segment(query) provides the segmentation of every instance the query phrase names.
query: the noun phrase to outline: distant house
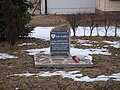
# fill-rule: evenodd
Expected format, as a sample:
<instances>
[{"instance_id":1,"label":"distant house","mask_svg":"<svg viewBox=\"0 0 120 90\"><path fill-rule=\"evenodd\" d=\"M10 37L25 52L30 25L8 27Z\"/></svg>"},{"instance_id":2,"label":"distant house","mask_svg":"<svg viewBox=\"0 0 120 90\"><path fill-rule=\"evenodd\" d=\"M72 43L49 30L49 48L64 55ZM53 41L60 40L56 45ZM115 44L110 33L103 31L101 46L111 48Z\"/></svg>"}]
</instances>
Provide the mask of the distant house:
<instances>
[{"instance_id":1,"label":"distant house","mask_svg":"<svg viewBox=\"0 0 120 90\"><path fill-rule=\"evenodd\" d=\"M120 0L96 0L96 9L102 11L120 11Z\"/></svg>"},{"instance_id":2,"label":"distant house","mask_svg":"<svg viewBox=\"0 0 120 90\"><path fill-rule=\"evenodd\" d=\"M95 13L95 10L96 4L95 0L41 0L41 13L44 14L64 14L79 13Z\"/></svg>"},{"instance_id":3,"label":"distant house","mask_svg":"<svg viewBox=\"0 0 120 90\"><path fill-rule=\"evenodd\" d=\"M97 11L106 11L104 12L109 11L115 11L119 12L118 11L120 12L120 0L41 0L41 14L65 14L80 13L95 13Z\"/></svg>"}]
</instances>

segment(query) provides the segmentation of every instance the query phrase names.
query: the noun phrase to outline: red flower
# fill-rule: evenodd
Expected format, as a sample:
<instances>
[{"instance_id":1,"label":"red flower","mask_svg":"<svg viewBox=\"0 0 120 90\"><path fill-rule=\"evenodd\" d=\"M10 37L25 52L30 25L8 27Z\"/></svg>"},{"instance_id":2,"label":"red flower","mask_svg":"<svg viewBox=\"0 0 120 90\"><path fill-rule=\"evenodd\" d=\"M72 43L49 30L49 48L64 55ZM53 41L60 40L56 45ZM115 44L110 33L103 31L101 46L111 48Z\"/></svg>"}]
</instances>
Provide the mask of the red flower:
<instances>
[{"instance_id":1,"label":"red flower","mask_svg":"<svg viewBox=\"0 0 120 90\"><path fill-rule=\"evenodd\" d=\"M72 57L74 61L78 63L80 60L81 59L76 56L74 56Z\"/></svg>"}]
</instances>

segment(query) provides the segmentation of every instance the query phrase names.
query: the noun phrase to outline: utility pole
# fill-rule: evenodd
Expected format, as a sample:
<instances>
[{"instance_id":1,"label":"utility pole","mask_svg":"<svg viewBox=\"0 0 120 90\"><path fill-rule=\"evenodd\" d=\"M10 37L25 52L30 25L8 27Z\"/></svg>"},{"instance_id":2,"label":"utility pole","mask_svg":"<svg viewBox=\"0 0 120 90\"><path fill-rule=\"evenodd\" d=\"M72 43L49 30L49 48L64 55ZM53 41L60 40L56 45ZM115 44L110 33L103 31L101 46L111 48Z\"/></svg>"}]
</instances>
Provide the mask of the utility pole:
<instances>
[{"instance_id":1,"label":"utility pole","mask_svg":"<svg viewBox=\"0 0 120 90\"><path fill-rule=\"evenodd\" d=\"M47 14L47 0L45 0L45 14Z\"/></svg>"},{"instance_id":2,"label":"utility pole","mask_svg":"<svg viewBox=\"0 0 120 90\"><path fill-rule=\"evenodd\" d=\"M41 15L41 0L39 0L39 3L40 13Z\"/></svg>"}]
</instances>

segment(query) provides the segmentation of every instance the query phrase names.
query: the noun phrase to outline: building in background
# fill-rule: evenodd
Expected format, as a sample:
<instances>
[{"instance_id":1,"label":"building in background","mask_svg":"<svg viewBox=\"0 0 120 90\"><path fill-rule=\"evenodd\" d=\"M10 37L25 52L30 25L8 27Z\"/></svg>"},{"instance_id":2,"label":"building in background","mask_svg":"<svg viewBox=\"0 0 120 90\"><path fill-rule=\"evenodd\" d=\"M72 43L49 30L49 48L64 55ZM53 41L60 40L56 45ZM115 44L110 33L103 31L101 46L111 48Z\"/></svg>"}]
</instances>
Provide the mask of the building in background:
<instances>
[{"instance_id":1,"label":"building in background","mask_svg":"<svg viewBox=\"0 0 120 90\"><path fill-rule=\"evenodd\" d=\"M44 14L64 14L79 13L95 13L95 9L96 3L95 5L95 0L41 0L41 13Z\"/></svg>"},{"instance_id":2,"label":"building in background","mask_svg":"<svg viewBox=\"0 0 120 90\"><path fill-rule=\"evenodd\" d=\"M28 0L31 1L33 3L34 7L34 8L31 12L39 14L66 14L81 13L94 13L98 11L108 12L111 11L117 11L117 12L119 11L120 13L120 0Z\"/></svg>"},{"instance_id":3,"label":"building in background","mask_svg":"<svg viewBox=\"0 0 120 90\"><path fill-rule=\"evenodd\" d=\"M109 11L107 12L112 11L118 11L116 12L120 11L120 0L96 0L96 9L99 11Z\"/></svg>"}]
</instances>

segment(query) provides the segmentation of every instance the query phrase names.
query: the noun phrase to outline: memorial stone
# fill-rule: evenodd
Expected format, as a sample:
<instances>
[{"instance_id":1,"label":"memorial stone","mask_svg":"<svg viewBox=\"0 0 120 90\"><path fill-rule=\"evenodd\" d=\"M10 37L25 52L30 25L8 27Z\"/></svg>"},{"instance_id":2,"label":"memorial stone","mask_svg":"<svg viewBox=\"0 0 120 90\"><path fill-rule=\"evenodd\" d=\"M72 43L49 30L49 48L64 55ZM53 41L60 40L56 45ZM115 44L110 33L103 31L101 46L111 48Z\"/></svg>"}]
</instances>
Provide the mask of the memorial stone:
<instances>
[{"instance_id":1,"label":"memorial stone","mask_svg":"<svg viewBox=\"0 0 120 90\"><path fill-rule=\"evenodd\" d=\"M51 56L69 56L70 54L70 26L65 24L66 25L62 25L52 29L50 33L50 43L51 45L50 50Z\"/></svg>"}]
</instances>

